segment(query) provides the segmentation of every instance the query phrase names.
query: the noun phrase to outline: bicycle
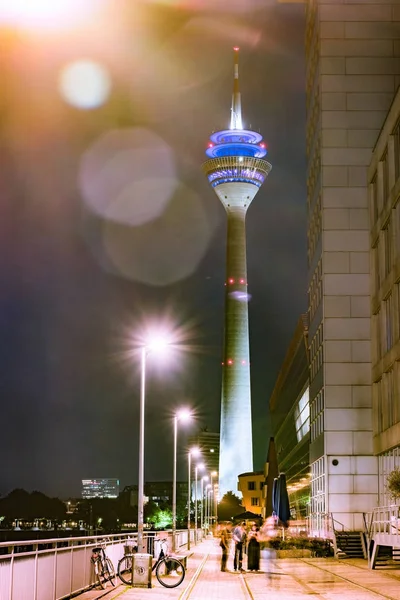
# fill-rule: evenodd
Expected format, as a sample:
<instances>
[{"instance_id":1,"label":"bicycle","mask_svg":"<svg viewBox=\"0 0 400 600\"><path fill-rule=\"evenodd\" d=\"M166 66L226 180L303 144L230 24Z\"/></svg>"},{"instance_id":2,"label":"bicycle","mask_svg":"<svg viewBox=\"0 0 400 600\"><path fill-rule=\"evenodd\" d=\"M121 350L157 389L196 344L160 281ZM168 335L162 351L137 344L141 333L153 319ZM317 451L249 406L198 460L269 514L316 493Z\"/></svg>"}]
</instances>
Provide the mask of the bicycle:
<instances>
[{"instance_id":1,"label":"bicycle","mask_svg":"<svg viewBox=\"0 0 400 600\"><path fill-rule=\"evenodd\" d=\"M155 572L157 579L162 586L169 588L173 588L179 586L183 581L185 577L185 568L181 561L176 558L169 555L168 550L167 537L161 540L161 549L158 557L152 567L152 572ZM133 582L133 574L134 554L128 554L119 560L117 570L118 576L125 585L131 585Z\"/></svg>"},{"instance_id":2,"label":"bicycle","mask_svg":"<svg viewBox=\"0 0 400 600\"><path fill-rule=\"evenodd\" d=\"M98 547L93 548L92 551L91 561L94 566L94 570L97 582L101 587L103 589L105 589L108 581L115 587L115 570L113 564L111 560L106 554L105 549L107 545L106 542L108 540L103 540Z\"/></svg>"}]
</instances>

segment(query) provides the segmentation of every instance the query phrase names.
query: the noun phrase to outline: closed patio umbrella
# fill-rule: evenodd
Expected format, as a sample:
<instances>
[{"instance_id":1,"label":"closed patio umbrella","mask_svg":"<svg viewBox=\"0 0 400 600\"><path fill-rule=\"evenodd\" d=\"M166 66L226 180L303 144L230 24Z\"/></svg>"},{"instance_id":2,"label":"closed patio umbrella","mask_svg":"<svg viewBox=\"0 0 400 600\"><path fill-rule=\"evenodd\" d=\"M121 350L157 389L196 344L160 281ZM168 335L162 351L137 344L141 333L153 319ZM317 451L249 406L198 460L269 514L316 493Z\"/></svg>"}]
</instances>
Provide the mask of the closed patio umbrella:
<instances>
[{"instance_id":1,"label":"closed patio umbrella","mask_svg":"<svg viewBox=\"0 0 400 600\"><path fill-rule=\"evenodd\" d=\"M283 472L279 475L278 486L278 491L279 495L278 504L278 509L277 514L280 520L285 527L288 527L288 522L290 518L290 507L287 488L286 480L286 476Z\"/></svg>"}]
</instances>

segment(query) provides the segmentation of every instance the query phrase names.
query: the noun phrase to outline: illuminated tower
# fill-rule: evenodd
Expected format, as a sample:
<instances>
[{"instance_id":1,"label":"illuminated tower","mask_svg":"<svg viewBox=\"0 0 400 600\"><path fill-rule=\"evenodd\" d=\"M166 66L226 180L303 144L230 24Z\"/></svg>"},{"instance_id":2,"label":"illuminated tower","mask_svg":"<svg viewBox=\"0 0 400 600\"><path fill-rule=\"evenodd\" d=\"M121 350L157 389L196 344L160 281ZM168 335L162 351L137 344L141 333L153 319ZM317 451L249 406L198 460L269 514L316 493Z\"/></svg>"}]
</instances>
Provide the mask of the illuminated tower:
<instances>
[{"instance_id":1,"label":"illuminated tower","mask_svg":"<svg viewBox=\"0 0 400 600\"><path fill-rule=\"evenodd\" d=\"M234 48L234 82L231 113L230 129L212 133L206 154L210 158L202 165L210 183L225 209L227 216L227 244L225 310L225 324L221 407L219 493L220 499L228 491L237 492L237 475L253 470L249 347L245 217L249 206L272 167L268 162L262 159L267 153L261 134L242 128L241 99L239 88L238 48Z\"/></svg>"}]
</instances>

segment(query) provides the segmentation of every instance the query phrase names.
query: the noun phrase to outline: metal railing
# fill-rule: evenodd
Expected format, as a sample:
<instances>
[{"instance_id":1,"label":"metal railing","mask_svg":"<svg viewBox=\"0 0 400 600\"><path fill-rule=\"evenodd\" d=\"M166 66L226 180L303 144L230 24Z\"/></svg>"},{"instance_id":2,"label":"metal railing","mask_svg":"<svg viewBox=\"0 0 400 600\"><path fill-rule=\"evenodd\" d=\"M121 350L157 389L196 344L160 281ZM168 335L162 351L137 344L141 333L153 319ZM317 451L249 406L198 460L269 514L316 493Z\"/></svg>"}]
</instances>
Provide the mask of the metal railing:
<instances>
[{"instance_id":1,"label":"metal railing","mask_svg":"<svg viewBox=\"0 0 400 600\"><path fill-rule=\"evenodd\" d=\"M388 541L388 545L394 545L389 542L395 542L395 545L400 547L400 507L397 505L389 505L391 506L376 507L369 513L365 513L365 521L367 524L367 529L368 539L371 540L379 536L380 540L384 540L385 536L392 538Z\"/></svg>"},{"instance_id":2,"label":"metal railing","mask_svg":"<svg viewBox=\"0 0 400 600\"><path fill-rule=\"evenodd\" d=\"M331 513L322 513L316 512L309 514L306 518L306 525L308 537L313 537L327 539L332 539L334 536L334 521Z\"/></svg>"},{"instance_id":3,"label":"metal railing","mask_svg":"<svg viewBox=\"0 0 400 600\"><path fill-rule=\"evenodd\" d=\"M93 586L95 581L91 559L92 548L107 537L107 545L106 552L115 567L124 553L124 546L137 544L137 534L127 534L47 539L0 543L0 600L62 600L68 598L72 595L88 589ZM147 551L152 555L155 549L154 536L168 537L170 548L172 532L147 532L144 537L147 545ZM176 550L187 543L187 530L177 530L176 535ZM195 531L191 529L191 540L194 540ZM202 533L198 531L197 539L201 539Z\"/></svg>"}]
</instances>

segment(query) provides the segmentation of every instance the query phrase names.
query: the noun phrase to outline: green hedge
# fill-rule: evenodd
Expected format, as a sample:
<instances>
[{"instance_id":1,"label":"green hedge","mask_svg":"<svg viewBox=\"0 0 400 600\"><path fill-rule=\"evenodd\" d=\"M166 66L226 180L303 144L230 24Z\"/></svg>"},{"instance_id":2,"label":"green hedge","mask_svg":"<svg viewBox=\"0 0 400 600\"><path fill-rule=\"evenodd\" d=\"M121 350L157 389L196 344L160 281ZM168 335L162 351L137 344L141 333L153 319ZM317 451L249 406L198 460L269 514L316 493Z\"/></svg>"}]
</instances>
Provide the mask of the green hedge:
<instances>
[{"instance_id":1,"label":"green hedge","mask_svg":"<svg viewBox=\"0 0 400 600\"><path fill-rule=\"evenodd\" d=\"M286 550L309 549L314 557L326 557L334 555L333 549L329 540L316 538L287 538L283 540L280 538L273 538L267 542L263 543L263 546L273 548L277 550Z\"/></svg>"}]
</instances>

